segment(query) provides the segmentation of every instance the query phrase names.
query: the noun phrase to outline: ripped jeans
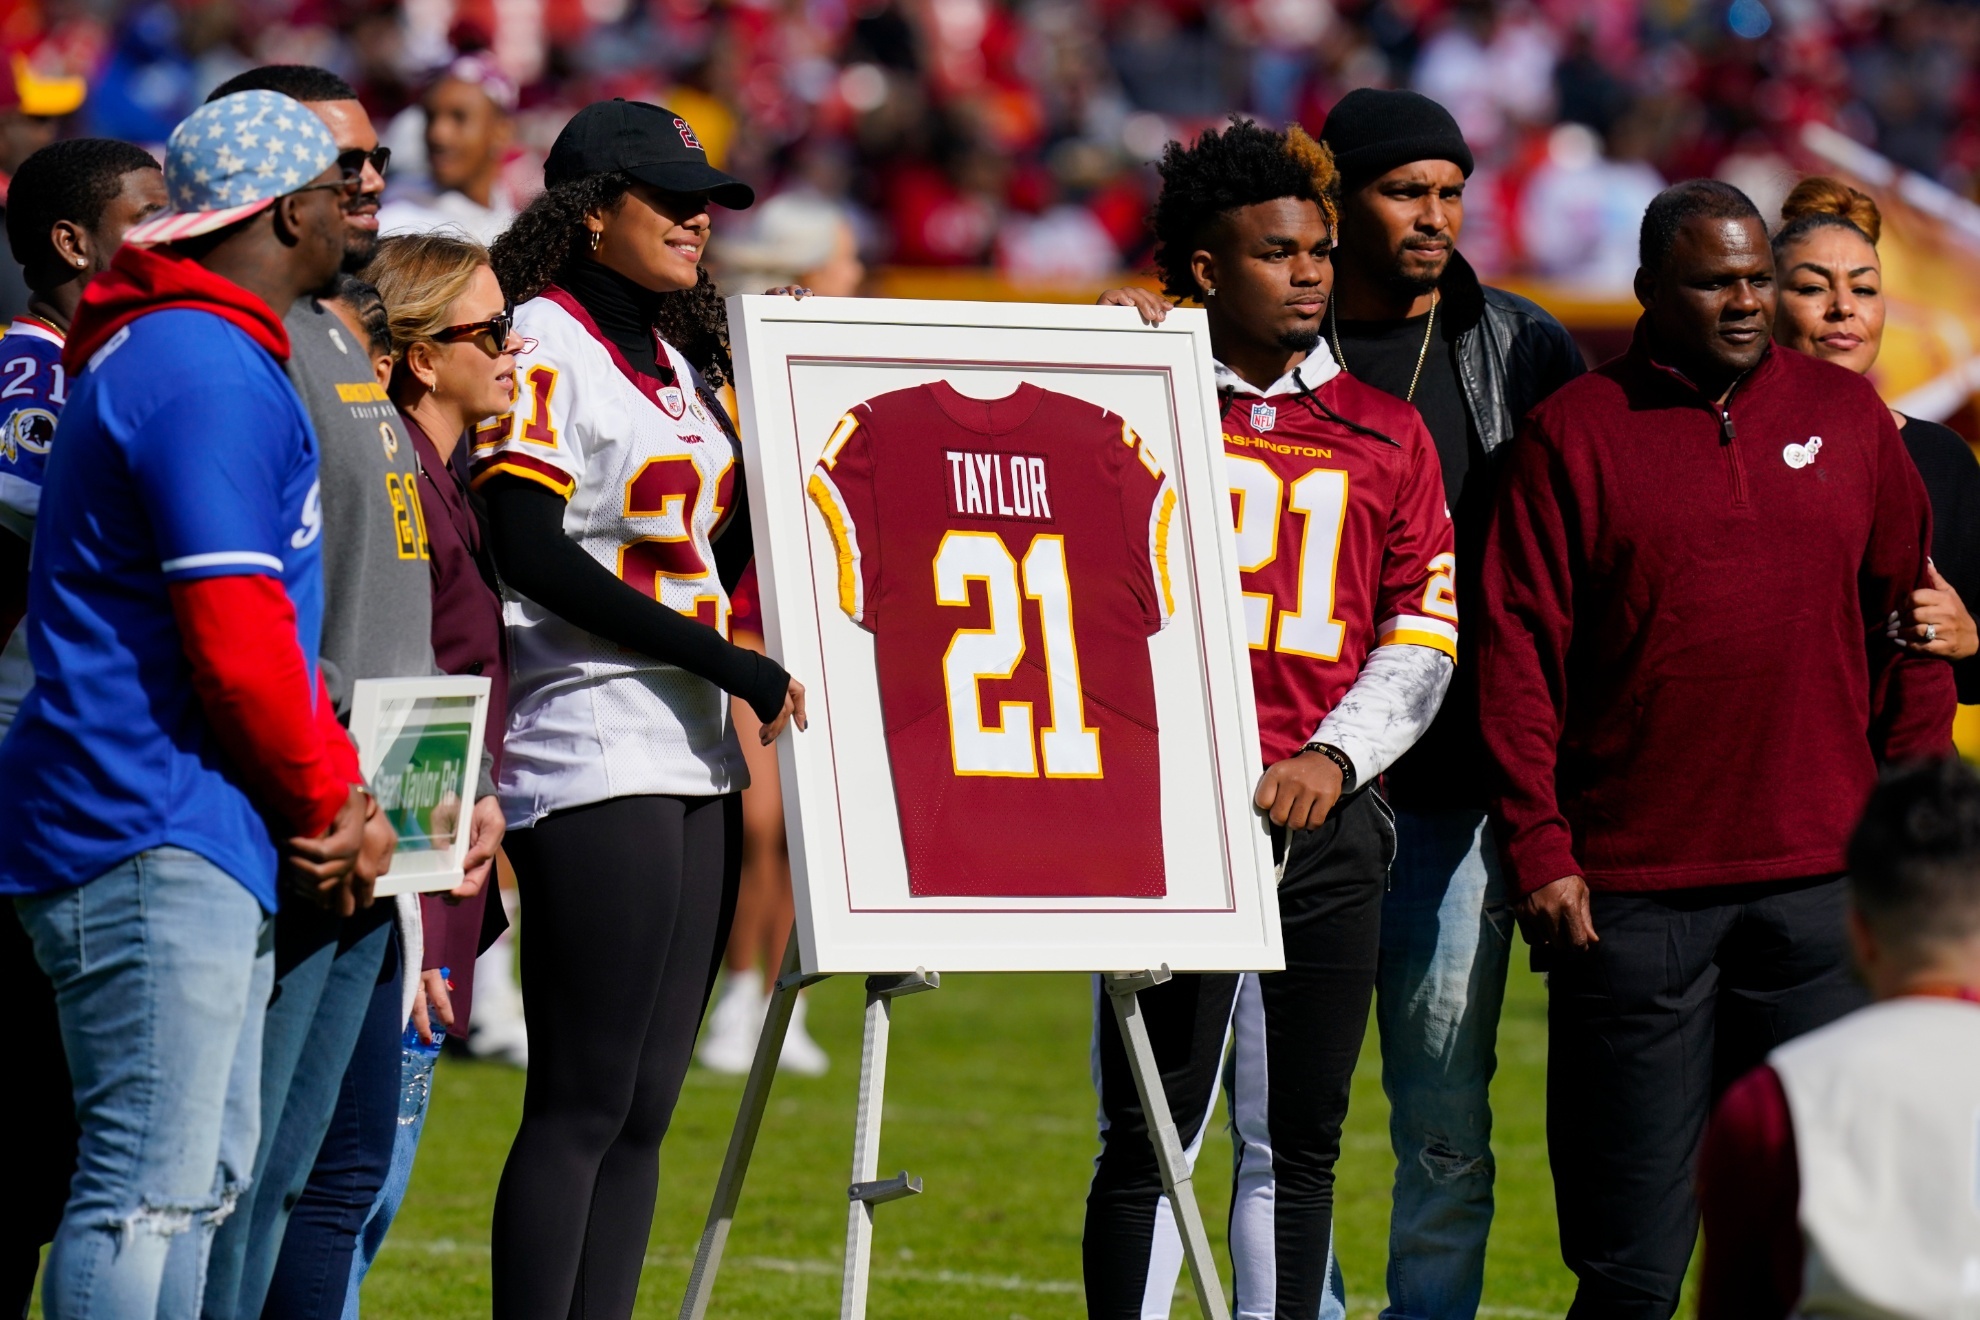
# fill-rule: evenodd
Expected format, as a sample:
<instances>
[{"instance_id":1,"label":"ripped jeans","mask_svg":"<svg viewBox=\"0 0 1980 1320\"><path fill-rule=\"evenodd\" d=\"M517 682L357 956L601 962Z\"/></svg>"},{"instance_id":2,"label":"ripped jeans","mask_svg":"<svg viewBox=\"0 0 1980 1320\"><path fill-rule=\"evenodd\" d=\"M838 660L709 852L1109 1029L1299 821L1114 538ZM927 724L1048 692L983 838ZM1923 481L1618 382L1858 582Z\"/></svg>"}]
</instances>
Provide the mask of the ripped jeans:
<instances>
[{"instance_id":1,"label":"ripped jeans","mask_svg":"<svg viewBox=\"0 0 1980 1320\"><path fill-rule=\"evenodd\" d=\"M272 976L273 955L263 911L242 884L195 853L174 846L148 849L75 890L15 901L39 964L53 982L81 1129L77 1174L43 1275L43 1311L50 1320L197 1317L198 1287L166 1286L168 1255L175 1273L203 1274L206 1248L243 1188L255 1139L240 1140L239 1124L256 1124L261 1020Z\"/></svg>"},{"instance_id":2,"label":"ripped jeans","mask_svg":"<svg viewBox=\"0 0 1980 1320\"><path fill-rule=\"evenodd\" d=\"M1496 1067L1496 1041L1514 925L1490 825L1481 811L1414 812L1397 810L1398 851L1383 909L1377 996L1383 1084L1391 1105L1391 1140L1396 1160L1384 1320L1471 1320L1480 1304L1487 1239L1494 1210L1488 1088Z\"/></svg>"}]
</instances>

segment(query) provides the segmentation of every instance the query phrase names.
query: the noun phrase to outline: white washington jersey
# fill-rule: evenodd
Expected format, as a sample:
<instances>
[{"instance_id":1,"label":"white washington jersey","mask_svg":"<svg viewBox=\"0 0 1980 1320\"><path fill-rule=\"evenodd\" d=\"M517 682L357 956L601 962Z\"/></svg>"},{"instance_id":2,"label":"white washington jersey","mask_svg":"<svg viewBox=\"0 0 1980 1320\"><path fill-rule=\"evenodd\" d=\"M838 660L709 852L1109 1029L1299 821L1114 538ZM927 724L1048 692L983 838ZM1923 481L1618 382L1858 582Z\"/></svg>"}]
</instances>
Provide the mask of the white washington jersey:
<instances>
[{"instance_id":1,"label":"white washington jersey","mask_svg":"<svg viewBox=\"0 0 1980 1320\"><path fill-rule=\"evenodd\" d=\"M632 367L570 294L554 287L516 309L516 328L525 343L517 362L516 410L475 433L473 469L477 486L499 473L534 481L568 500L562 528L587 553L646 595L727 635L729 602L716 573L712 542L732 509L738 459L735 446L695 392L688 363L670 346L658 341L658 357L673 379L659 380ZM513 671L500 793L510 828L524 828L549 812L632 794L714 795L738 790L748 778L729 719L729 697L709 681L580 629L527 598L505 590L504 613Z\"/></svg>"}]
</instances>

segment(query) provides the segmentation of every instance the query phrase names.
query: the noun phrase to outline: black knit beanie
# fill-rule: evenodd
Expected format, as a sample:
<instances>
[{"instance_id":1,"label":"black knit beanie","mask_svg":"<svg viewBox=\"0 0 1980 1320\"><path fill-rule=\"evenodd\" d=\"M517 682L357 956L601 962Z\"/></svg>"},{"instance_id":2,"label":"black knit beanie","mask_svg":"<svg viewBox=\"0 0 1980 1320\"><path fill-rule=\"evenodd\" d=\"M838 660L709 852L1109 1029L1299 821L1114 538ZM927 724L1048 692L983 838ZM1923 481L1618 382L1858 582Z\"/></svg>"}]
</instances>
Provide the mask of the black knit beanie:
<instances>
[{"instance_id":1,"label":"black knit beanie","mask_svg":"<svg viewBox=\"0 0 1980 1320\"><path fill-rule=\"evenodd\" d=\"M1457 164L1467 178L1474 170L1474 159L1452 115L1440 104L1416 92L1362 88L1350 92L1331 108L1319 137L1332 151L1345 192L1352 192L1398 166L1421 160L1445 160Z\"/></svg>"}]
</instances>

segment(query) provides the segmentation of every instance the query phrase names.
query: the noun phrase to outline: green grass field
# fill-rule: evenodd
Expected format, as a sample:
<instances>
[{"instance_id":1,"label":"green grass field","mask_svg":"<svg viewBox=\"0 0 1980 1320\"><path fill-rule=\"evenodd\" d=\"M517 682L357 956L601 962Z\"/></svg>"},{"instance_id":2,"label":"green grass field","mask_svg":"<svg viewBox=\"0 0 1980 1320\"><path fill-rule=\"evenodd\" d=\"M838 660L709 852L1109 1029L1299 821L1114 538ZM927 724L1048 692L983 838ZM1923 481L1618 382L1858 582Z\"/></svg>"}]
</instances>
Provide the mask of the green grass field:
<instances>
[{"instance_id":1,"label":"green grass field","mask_svg":"<svg viewBox=\"0 0 1980 1320\"><path fill-rule=\"evenodd\" d=\"M939 991L896 1003L881 1175L906 1169L925 1178L925 1194L878 1210L871 1315L877 1319L1071 1320L1083 1316L1079 1253L1083 1200L1096 1142L1088 1063L1091 981L1073 976L952 976ZM856 980L833 980L812 990L811 1030L833 1056L833 1073L819 1080L779 1077L711 1311L718 1317L836 1317L857 1084L861 988ZM362 1296L368 1316L476 1320L490 1312L486 1239L495 1184L519 1112L523 1075L500 1067L448 1058L441 1064L432 1114L405 1209ZM1572 1281L1559 1260L1544 1142L1544 990L1523 965L1523 946L1516 950L1493 1094L1500 1189L1482 1315L1559 1317L1571 1299ZM675 1316L742 1086L697 1068L691 1073L662 1158L662 1188L637 1312L642 1318ZM1358 1073L1339 1176L1338 1242L1354 1317L1374 1317L1383 1303L1389 1190L1393 1166L1372 1028ZM1231 1148L1220 1118L1201 1155L1197 1185L1228 1288L1223 1242ZM1194 1315L1194 1300L1177 1304L1177 1316Z\"/></svg>"}]
</instances>

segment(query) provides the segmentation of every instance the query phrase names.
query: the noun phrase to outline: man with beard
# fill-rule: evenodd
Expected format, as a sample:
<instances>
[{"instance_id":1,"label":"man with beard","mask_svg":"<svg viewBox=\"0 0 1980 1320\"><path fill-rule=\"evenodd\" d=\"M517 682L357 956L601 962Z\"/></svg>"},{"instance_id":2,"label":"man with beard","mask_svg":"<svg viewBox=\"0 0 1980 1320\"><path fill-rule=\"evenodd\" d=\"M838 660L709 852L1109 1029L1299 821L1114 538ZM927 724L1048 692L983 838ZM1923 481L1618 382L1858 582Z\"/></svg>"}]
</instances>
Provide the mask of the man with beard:
<instances>
[{"instance_id":1,"label":"man with beard","mask_svg":"<svg viewBox=\"0 0 1980 1320\"><path fill-rule=\"evenodd\" d=\"M1487 786L1478 731L1475 631L1467 627L1451 692L1429 733L1391 768L1383 785L1396 809L1397 855L1390 888L1384 896L1376 1009L1396 1166L1385 1317L1400 1320L1472 1316L1480 1302L1494 1181L1488 1093L1514 923L1486 813ZM1456 537L1459 616L1473 617L1495 459L1529 409L1583 371L1582 357L1565 329L1542 308L1514 294L1482 286L1457 249L1473 156L1445 108L1414 92L1362 89L1337 102L1321 131L1343 176L1334 301L1323 329L1328 343L1348 373L1415 406L1436 444Z\"/></svg>"},{"instance_id":2,"label":"man with beard","mask_svg":"<svg viewBox=\"0 0 1980 1320\"><path fill-rule=\"evenodd\" d=\"M1140 996L1180 1141L1193 1157L1208 1119L1228 1035L1237 1041L1230 1083L1238 1162L1230 1228L1238 1316L1342 1316L1345 1296L1332 1251L1333 1170L1375 979L1380 907L1396 836L1374 781L1431 723L1451 676L1457 638L1450 525L1434 442L1409 404L1342 374L1319 335L1332 283L1335 169L1327 150L1295 127L1282 134L1236 119L1226 129L1167 146L1153 222L1165 291L1200 301L1208 314L1250 640L1264 771L1253 801L1269 815L1283 874L1278 892L1287 969L1273 974L1183 975ZM1088 1314L1098 1320L1166 1316L1181 1253L1117 1025L1103 1007L1096 1028L1103 1145L1088 1200L1084 1245ZM1101 298L1159 320L1167 304L1144 290L1113 290Z\"/></svg>"},{"instance_id":3,"label":"man with beard","mask_svg":"<svg viewBox=\"0 0 1980 1320\"><path fill-rule=\"evenodd\" d=\"M212 1235L246 1186L257 1127L263 1014L273 973L265 915L285 896L347 912L364 902L393 838L362 785L355 751L333 718L316 659L322 592L317 440L281 366L290 346L277 310L335 278L343 240L342 201L356 186L323 125L288 98L260 91L201 108L171 134L165 169L173 211L138 224L79 301L61 359L70 388L38 504L27 626L37 677L0 753L9 789L0 826L0 892L11 897L54 989L82 1134L77 1168L43 1283L44 1311L54 1318L192 1316Z\"/></svg>"},{"instance_id":4,"label":"man with beard","mask_svg":"<svg viewBox=\"0 0 1980 1320\"><path fill-rule=\"evenodd\" d=\"M321 668L338 717L348 720L353 683L359 679L427 676L436 672L430 641L431 582L415 452L372 368L368 347L312 296L290 305L283 319L292 348L286 370L315 427L320 450L324 599ZM378 904L347 916L288 901L278 912L275 935L277 985L265 1022L260 1137L251 1186L214 1241L203 1311L212 1320L261 1315L293 1204L307 1182L337 1104L376 984L397 985L401 965L392 920L403 905ZM249 70L215 89L208 101L251 90L273 91L303 103L331 133L341 166L361 182L344 200L344 271L367 264L378 244L377 214L388 157L352 87L319 67L275 65ZM491 857L504 827L491 790L476 803L468 872ZM396 1086L383 1103L385 1113L396 1114ZM397 1058L398 1030L381 1046Z\"/></svg>"},{"instance_id":5,"label":"man with beard","mask_svg":"<svg viewBox=\"0 0 1980 1320\"><path fill-rule=\"evenodd\" d=\"M1894 645L1886 623L1929 579L1930 503L1888 410L1863 375L1771 344L1777 279L1766 227L1750 199L1724 183L1696 179L1660 193L1644 214L1635 294L1645 309L1630 349L1537 407L1508 451L1482 561L1479 656L1482 736L1494 768L1494 817L1523 927L1550 967L1547 1119L1563 1258L1579 1280L1571 1319L1674 1315L1699 1225L1692 1174L1712 1100L1778 1046L1863 1004L1846 946L1847 842L1882 765L1949 754L1955 695L1950 664Z\"/></svg>"}]
</instances>

